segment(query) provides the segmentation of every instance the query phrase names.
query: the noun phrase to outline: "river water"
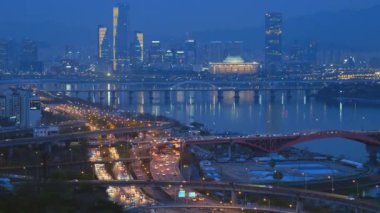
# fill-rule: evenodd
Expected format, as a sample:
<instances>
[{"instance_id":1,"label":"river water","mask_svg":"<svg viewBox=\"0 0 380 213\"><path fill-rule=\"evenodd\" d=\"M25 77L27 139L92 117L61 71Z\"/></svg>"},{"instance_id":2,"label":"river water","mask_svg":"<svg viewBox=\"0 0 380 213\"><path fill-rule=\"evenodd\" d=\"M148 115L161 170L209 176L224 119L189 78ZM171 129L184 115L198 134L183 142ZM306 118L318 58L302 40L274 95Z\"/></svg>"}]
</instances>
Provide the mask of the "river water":
<instances>
[{"instance_id":1,"label":"river water","mask_svg":"<svg viewBox=\"0 0 380 213\"><path fill-rule=\"evenodd\" d=\"M118 92L115 99L108 91L103 97L103 103L114 106L120 109L131 112L148 113L170 117L187 124L195 121L205 124L209 129L219 132L236 132L246 134L277 134L326 130L377 130L380 126L380 106L350 103L332 102L309 96L303 91L293 91L289 93L279 91L274 94L261 90L257 95L252 91L241 92L239 101L234 96L234 92L225 92L222 100L218 96L217 92L183 91L170 92L170 98L162 92L156 92L152 94L145 92L135 92L131 95L127 92ZM357 161L364 162L368 160L368 156L365 145L349 140L336 138L308 142L297 146L305 149L331 155L342 156ZM93 102L100 102L100 94L90 97ZM82 98L88 100L88 94L78 94Z\"/></svg>"}]
</instances>

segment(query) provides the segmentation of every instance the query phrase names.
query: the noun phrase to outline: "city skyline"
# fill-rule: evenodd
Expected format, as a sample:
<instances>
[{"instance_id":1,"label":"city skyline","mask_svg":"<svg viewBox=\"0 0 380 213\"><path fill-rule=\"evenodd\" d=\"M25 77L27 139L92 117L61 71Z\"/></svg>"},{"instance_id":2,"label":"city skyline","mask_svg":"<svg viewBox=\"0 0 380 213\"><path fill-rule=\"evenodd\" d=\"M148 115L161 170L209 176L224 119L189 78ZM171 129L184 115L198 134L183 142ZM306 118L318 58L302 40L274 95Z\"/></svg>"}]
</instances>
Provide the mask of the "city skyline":
<instances>
[{"instance_id":1,"label":"city skyline","mask_svg":"<svg viewBox=\"0 0 380 213\"><path fill-rule=\"evenodd\" d=\"M160 0L1 0L0 5L0 131L0 212L26 212L35 213L72 212L211 213L215 212L372 213L380 213L380 55L380 4L379 0Z\"/></svg>"},{"instance_id":2,"label":"city skyline","mask_svg":"<svg viewBox=\"0 0 380 213\"><path fill-rule=\"evenodd\" d=\"M206 33L205 30L234 30L249 29L264 26L264 20L263 15L267 12L281 12L284 16L284 20L296 20L304 16L312 16L313 14L336 13L343 11L358 10L376 5L376 1L369 0L365 1L337 1L325 3L320 3L308 10L301 6L305 4L301 2L300 6L294 6L300 1L291 1L286 5L273 1L266 3L261 3L257 1L250 3L246 1L232 4L232 2L227 1L223 1L216 5L211 5L207 2L202 5L197 1L189 5L185 4L183 5L173 4L174 10L169 13L167 6L170 2L156 2L143 4L133 0L128 2L131 6L131 32L138 30L144 32L147 39L160 39L172 36L177 37L184 37L187 33L199 35ZM19 17L15 17L11 14L7 16L7 11L1 11L6 9L10 10L16 6L11 2L1 2L0 12L5 15L0 24L6 30L17 26L18 30L7 30L7 32L0 32L0 37L19 39L27 37L43 42L57 43L68 45L81 43L86 44L97 39L92 32L96 31L97 24L104 24L109 28L113 26L106 24L112 22L112 9L116 2L99 2L92 5L91 10L87 10L84 15L79 10L90 3L82 0L78 3L69 2L57 4L52 4L48 2L38 2L32 5L27 2L21 3ZM200 15L196 15L182 10L189 9L189 11L199 11ZM55 35L60 31L59 35L68 34L64 37L58 36L51 36L45 39L46 36ZM230 37L243 37L235 33ZM229 15L225 16L223 11L228 11ZM31 32L31 28L40 29ZM242 11L236 15L234 11ZM215 38L215 40L220 40L224 38ZM69 11L63 15L63 11ZM288 37L294 37L293 33ZM253 38L257 40L256 34ZM23 27L27 24L30 27ZM243 36L245 41L248 38ZM162 26L166 26L165 31ZM71 35L76 32L76 36ZM255 41L253 46L257 46ZM309 2L309 5L315 4ZM232 38L229 40L237 40Z\"/></svg>"}]
</instances>

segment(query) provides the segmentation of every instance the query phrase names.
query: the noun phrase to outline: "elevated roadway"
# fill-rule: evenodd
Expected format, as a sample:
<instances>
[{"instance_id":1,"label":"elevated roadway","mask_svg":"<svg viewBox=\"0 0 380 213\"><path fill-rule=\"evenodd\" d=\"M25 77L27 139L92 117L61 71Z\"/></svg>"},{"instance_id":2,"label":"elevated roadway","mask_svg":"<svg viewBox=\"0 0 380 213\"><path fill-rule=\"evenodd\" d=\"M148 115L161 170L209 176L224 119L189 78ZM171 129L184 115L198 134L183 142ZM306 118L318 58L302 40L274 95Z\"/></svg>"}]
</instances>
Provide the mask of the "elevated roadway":
<instances>
[{"instance_id":1,"label":"elevated roadway","mask_svg":"<svg viewBox=\"0 0 380 213\"><path fill-rule=\"evenodd\" d=\"M105 181L94 180L90 181L69 182L72 184L84 184L108 186L112 186L121 187L125 186L148 187L175 187L188 188L202 190L230 191L233 196L231 197L236 197L236 193L238 192L277 196L295 199L301 203L296 205L303 205L302 200L311 200L324 202L346 206L356 210L360 210L379 213L380 211L380 203L376 202L371 202L364 200L351 198L347 196L335 194L289 188L276 187L265 185L239 184L234 183L212 182L187 182L165 181Z\"/></svg>"}]
</instances>

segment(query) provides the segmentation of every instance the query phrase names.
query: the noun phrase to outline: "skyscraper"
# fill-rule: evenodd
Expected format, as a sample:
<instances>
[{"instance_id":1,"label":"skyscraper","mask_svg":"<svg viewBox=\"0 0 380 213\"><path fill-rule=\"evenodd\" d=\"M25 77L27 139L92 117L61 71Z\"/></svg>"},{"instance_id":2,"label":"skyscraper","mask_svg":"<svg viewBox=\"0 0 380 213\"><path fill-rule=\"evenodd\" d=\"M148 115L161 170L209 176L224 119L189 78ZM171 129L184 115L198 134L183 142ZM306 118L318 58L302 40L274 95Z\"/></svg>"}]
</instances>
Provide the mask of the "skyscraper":
<instances>
[{"instance_id":1,"label":"skyscraper","mask_svg":"<svg viewBox=\"0 0 380 213\"><path fill-rule=\"evenodd\" d=\"M231 41L233 42L228 42L226 45L226 50L225 52L226 56L238 56L242 57L243 55L243 41Z\"/></svg>"},{"instance_id":2,"label":"skyscraper","mask_svg":"<svg viewBox=\"0 0 380 213\"><path fill-rule=\"evenodd\" d=\"M225 48L224 44L220 41L212 41L208 46L207 50L208 54L208 61L211 62L222 62L225 58Z\"/></svg>"},{"instance_id":3,"label":"skyscraper","mask_svg":"<svg viewBox=\"0 0 380 213\"><path fill-rule=\"evenodd\" d=\"M153 65L157 65L162 63L163 62L162 55L161 42L156 40L155 40L151 42L151 44L149 54L149 63Z\"/></svg>"},{"instance_id":4,"label":"skyscraper","mask_svg":"<svg viewBox=\"0 0 380 213\"><path fill-rule=\"evenodd\" d=\"M99 25L98 28L98 60L101 61L108 61L110 58L109 50L108 33L108 28L102 25Z\"/></svg>"},{"instance_id":5,"label":"skyscraper","mask_svg":"<svg viewBox=\"0 0 380 213\"><path fill-rule=\"evenodd\" d=\"M135 64L140 64L144 62L144 35L142 32L138 31L136 31L134 36L134 40L132 44L132 50L131 48L132 56L132 62Z\"/></svg>"},{"instance_id":6,"label":"skyscraper","mask_svg":"<svg viewBox=\"0 0 380 213\"><path fill-rule=\"evenodd\" d=\"M9 41L5 40L0 40L0 71L4 71L8 70L9 66L9 51L10 53Z\"/></svg>"},{"instance_id":7,"label":"skyscraper","mask_svg":"<svg viewBox=\"0 0 380 213\"><path fill-rule=\"evenodd\" d=\"M128 52L129 44L128 40L129 22L129 6L126 4L119 4L113 8L113 70L115 71L119 70L120 71L127 69L128 57Z\"/></svg>"},{"instance_id":8,"label":"skyscraper","mask_svg":"<svg viewBox=\"0 0 380 213\"><path fill-rule=\"evenodd\" d=\"M25 39L22 43L21 56L21 60L29 62L36 61L38 60L38 48L36 42L28 39Z\"/></svg>"},{"instance_id":9,"label":"skyscraper","mask_svg":"<svg viewBox=\"0 0 380 213\"><path fill-rule=\"evenodd\" d=\"M185 58L186 64L193 65L197 64L197 48L196 41L192 39L189 39L185 41Z\"/></svg>"},{"instance_id":10,"label":"skyscraper","mask_svg":"<svg viewBox=\"0 0 380 213\"><path fill-rule=\"evenodd\" d=\"M42 62L38 60L38 47L36 42L28 39L26 39L22 42L21 49L21 53L20 70L24 72L29 72L36 73L34 72L41 73L43 70L43 64Z\"/></svg>"},{"instance_id":11,"label":"skyscraper","mask_svg":"<svg viewBox=\"0 0 380 213\"><path fill-rule=\"evenodd\" d=\"M283 32L282 21L282 13L266 13L265 16L265 65L266 75L275 75L279 73L282 69L282 36Z\"/></svg>"}]
</instances>

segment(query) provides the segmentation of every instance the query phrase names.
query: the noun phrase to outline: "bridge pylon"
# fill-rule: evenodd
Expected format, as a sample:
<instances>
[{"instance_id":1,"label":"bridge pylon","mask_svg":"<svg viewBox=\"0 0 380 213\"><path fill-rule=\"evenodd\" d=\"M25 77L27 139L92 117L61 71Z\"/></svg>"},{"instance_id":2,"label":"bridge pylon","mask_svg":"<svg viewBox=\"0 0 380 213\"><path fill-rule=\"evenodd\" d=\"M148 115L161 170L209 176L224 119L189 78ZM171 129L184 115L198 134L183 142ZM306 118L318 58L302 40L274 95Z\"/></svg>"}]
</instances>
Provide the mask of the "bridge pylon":
<instances>
[{"instance_id":1,"label":"bridge pylon","mask_svg":"<svg viewBox=\"0 0 380 213\"><path fill-rule=\"evenodd\" d=\"M299 198L297 198L296 205L296 213L303 213L304 211L304 204L303 199Z\"/></svg>"},{"instance_id":2,"label":"bridge pylon","mask_svg":"<svg viewBox=\"0 0 380 213\"><path fill-rule=\"evenodd\" d=\"M236 89L235 89L234 93L236 94L234 96L235 100L239 100L240 98L240 90Z\"/></svg>"},{"instance_id":3,"label":"bridge pylon","mask_svg":"<svg viewBox=\"0 0 380 213\"><path fill-rule=\"evenodd\" d=\"M217 97L218 101L220 101L221 102L224 98L224 94L223 90L218 90L217 93Z\"/></svg>"}]
</instances>

